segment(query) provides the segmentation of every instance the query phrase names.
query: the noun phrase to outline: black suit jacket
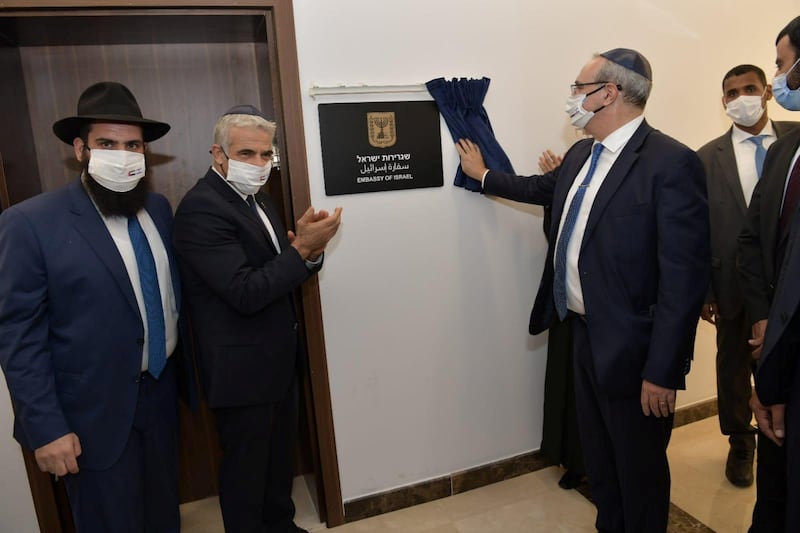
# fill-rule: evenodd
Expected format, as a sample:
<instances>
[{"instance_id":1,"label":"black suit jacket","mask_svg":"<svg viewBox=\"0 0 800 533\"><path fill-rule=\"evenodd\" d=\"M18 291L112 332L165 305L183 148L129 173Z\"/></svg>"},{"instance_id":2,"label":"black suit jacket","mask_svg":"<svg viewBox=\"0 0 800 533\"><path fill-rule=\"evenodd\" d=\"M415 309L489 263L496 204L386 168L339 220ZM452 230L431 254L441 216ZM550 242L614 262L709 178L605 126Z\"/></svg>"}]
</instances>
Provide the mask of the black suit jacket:
<instances>
[{"instance_id":1,"label":"black suit jacket","mask_svg":"<svg viewBox=\"0 0 800 533\"><path fill-rule=\"evenodd\" d=\"M738 236L743 226L747 211L747 205L742 189L731 136L732 128L723 135L707 143L697 151L706 171L709 205L711 249L712 283L708 298L708 302L716 302L721 316L726 319L732 319L741 313L744 306L736 263L738 248ZM795 122L772 122L773 127L778 138L796 130L800 124Z\"/></svg>"},{"instance_id":2,"label":"black suit jacket","mask_svg":"<svg viewBox=\"0 0 800 533\"><path fill-rule=\"evenodd\" d=\"M800 281L800 218L795 213L787 240L784 260L780 268L774 299L770 308L767 329L761 357L755 381L759 400L766 405L787 403L791 394L795 394L800 384L795 381L795 368L800 350Z\"/></svg>"},{"instance_id":3,"label":"black suit jacket","mask_svg":"<svg viewBox=\"0 0 800 533\"><path fill-rule=\"evenodd\" d=\"M281 252L277 252L264 225L246 202L212 169L184 197L176 212L174 226L174 244L182 275L202 381L210 407L224 407L252 405L276 401L283 398L294 377L299 351L298 328L292 292L313 274L297 251L289 243L278 213L267 195L261 192L255 197L271 222L279 240Z\"/></svg>"},{"instance_id":4,"label":"black suit jacket","mask_svg":"<svg viewBox=\"0 0 800 533\"><path fill-rule=\"evenodd\" d=\"M580 251L579 266L586 313L585 318L591 341L599 392L613 396L639 394L643 378L662 386L676 389L685 387L685 376L692 353L697 318L710 280L708 237L708 219L704 170L694 152L643 122L619 155L598 192L591 209ZM553 254L568 191L590 154L592 140L582 140L571 147L559 168L545 175L526 178L490 171L484 183L484 192L519 201L544 205L552 204L552 221L546 265L530 319L530 333L536 334L548 328L556 317L553 301Z\"/></svg>"},{"instance_id":5,"label":"black suit jacket","mask_svg":"<svg viewBox=\"0 0 800 533\"><path fill-rule=\"evenodd\" d=\"M755 188L739 240L739 246L737 263L745 305L752 322L767 319L775 288L779 267L775 263L776 247L786 245L787 235L777 236L778 226L785 185L793 157L800 143L800 129L795 129L778 140L770 147L765 160L762 176Z\"/></svg>"}]
</instances>

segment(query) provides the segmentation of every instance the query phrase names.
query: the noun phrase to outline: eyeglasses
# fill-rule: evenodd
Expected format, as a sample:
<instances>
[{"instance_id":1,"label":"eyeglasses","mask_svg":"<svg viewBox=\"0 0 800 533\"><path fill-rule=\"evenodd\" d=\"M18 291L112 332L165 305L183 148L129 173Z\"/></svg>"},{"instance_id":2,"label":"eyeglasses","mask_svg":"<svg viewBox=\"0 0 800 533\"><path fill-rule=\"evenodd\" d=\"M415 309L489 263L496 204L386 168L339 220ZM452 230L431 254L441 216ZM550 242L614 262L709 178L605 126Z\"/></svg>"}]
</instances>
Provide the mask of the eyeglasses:
<instances>
[{"instance_id":1,"label":"eyeglasses","mask_svg":"<svg viewBox=\"0 0 800 533\"><path fill-rule=\"evenodd\" d=\"M575 83L570 85L571 95L575 96L580 88L587 86L614 83L609 81L596 81L592 82ZM619 84L615 84L616 88L621 91L623 87ZM595 90L601 90L599 88Z\"/></svg>"}]
</instances>

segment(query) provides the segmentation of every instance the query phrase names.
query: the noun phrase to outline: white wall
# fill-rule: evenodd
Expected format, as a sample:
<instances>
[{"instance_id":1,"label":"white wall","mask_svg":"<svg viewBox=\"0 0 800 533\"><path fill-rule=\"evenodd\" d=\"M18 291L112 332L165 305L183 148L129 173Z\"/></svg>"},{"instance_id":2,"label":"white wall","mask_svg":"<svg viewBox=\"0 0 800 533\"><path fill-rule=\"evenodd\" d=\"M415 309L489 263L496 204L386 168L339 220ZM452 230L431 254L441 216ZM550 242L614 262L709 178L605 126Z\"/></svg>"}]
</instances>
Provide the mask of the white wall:
<instances>
[{"instance_id":1,"label":"white wall","mask_svg":"<svg viewBox=\"0 0 800 533\"><path fill-rule=\"evenodd\" d=\"M485 198L451 186L458 159L446 129L442 129L445 184L444 188L325 197L316 103L416 99L426 96L410 95L311 98L304 93L304 113L313 203L318 207L344 206L344 223L329 252L320 282L343 496L345 501L540 448L546 336L528 337L528 316L540 277L545 249L539 209ZM636 48L648 57L654 68L654 90L646 113L651 124L695 148L723 132L729 124L721 108L721 76L738 63L755 63L773 75L775 34L798 12L798 1L776 0L765 10L743 0L598 1L543 1L409 0L401 2L294 0L302 88L343 84L415 84L440 76L490 77L492 82L485 104L499 139L519 173L535 173L537 155L547 147L562 151L577 138L562 112L568 87L592 53L616 47ZM678 395L683 406L715 396L713 349L699 353L685 393ZM713 346L713 333L706 329L700 335ZM771 104L774 118L787 117Z\"/></svg>"},{"instance_id":2,"label":"white wall","mask_svg":"<svg viewBox=\"0 0 800 533\"><path fill-rule=\"evenodd\" d=\"M5 380L0 375L0 479L2 483L0 490L0 532L31 533L39 530L27 477L20 447L11 435L13 424L13 412Z\"/></svg>"},{"instance_id":3,"label":"white wall","mask_svg":"<svg viewBox=\"0 0 800 533\"><path fill-rule=\"evenodd\" d=\"M444 188L333 197L324 196L316 103L347 99L312 99L305 94L304 109L313 202L317 207L345 206L343 227L331 249L320 279L343 495L347 500L540 448L546 337L528 337L527 320L541 272L545 249L539 209L488 199L450 186L458 159L443 128ZM655 88L646 114L652 124L695 148L724 131L728 124L719 104L721 76L733 65L750 61L772 73L775 34L800 8L798 0L773 0L766 10L743 0L671 0L545 1L407 0L402 2L294 0L302 85L420 83L439 76L492 77L486 102L496 133L519 173L534 173L537 154L547 147L563 151L575 138L562 110L568 87L590 54L619 46L640 49L654 65ZM11 413L4 381L0 379L0 426L6 430L0 441L0 531L35 531L36 523L18 446L10 439ZM679 404L686 405L714 396L713 355L707 350L697 359ZM771 105L774 118L791 116ZM375 101L367 96L349 101Z\"/></svg>"}]
</instances>

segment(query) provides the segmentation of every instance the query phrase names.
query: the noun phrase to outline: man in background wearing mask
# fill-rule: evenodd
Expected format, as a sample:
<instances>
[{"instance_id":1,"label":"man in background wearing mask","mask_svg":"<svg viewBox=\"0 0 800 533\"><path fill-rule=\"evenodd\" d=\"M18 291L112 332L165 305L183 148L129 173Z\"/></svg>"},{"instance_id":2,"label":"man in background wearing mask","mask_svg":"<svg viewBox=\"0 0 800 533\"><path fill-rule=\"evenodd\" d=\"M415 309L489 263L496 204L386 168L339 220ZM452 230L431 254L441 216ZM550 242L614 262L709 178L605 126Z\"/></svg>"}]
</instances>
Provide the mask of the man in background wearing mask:
<instances>
[{"instance_id":1,"label":"man in background wearing mask","mask_svg":"<svg viewBox=\"0 0 800 533\"><path fill-rule=\"evenodd\" d=\"M566 106L572 122L594 138L579 141L567 151L560 166L544 175L524 178L486 169L478 147L469 140L460 140L457 146L465 174L481 182L485 193L527 203L552 205L552 223L544 272L531 317L530 334L539 334L557 320L572 320L575 391L579 429L591 494L598 510L596 529L605 532L666 532L669 507L670 479L666 450L671 434L677 390L685 387L699 312L710 281L706 188L703 167L693 151L647 125L642 114L652 86L652 71L646 58L634 50L616 49L594 56L578 74Z\"/></svg>"},{"instance_id":2,"label":"man in background wearing mask","mask_svg":"<svg viewBox=\"0 0 800 533\"><path fill-rule=\"evenodd\" d=\"M14 435L21 445L34 451L39 469L64 479L77 532L179 532L178 493L178 417L176 375L187 369L177 357L180 284L171 246L172 211L165 197L149 192L145 158L146 143L164 136L171 126L144 118L132 93L120 83L102 82L85 89L77 104L78 115L57 121L52 128L57 137L71 146L84 171L72 184L13 205L0 218L0 360L16 410Z\"/></svg>"},{"instance_id":3,"label":"man in background wearing mask","mask_svg":"<svg viewBox=\"0 0 800 533\"><path fill-rule=\"evenodd\" d=\"M753 191L761 175L767 150L776 139L797 129L799 124L791 122L773 122L769 120L766 107L773 94L762 69L753 65L739 65L726 72L722 82L722 103L733 124L729 131L700 148L697 152L706 170L710 218L712 283L700 317L717 327L717 355L716 359L719 420L722 433L729 436L730 446L724 475L734 486L747 487L753 483L753 463L755 448L755 431L751 424L752 414L749 404L751 393L751 378L755 362L748 342L752 324L745 311L736 265L737 241ZM772 447L767 443L759 448L760 462L768 461L766 456Z\"/></svg>"},{"instance_id":4,"label":"man in background wearing mask","mask_svg":"<svg viewBox=\"0 0 800 533\"><path fill-rule=\"evenodd\" d=\"M276 125L253 106L241 105L230 109L215 125L212 167L185 196L176 212L174 241L182 273L206 398L214 414L223 455L220 471L220 503L226 532L294 533L304 531L293 523L295 509L291 499L293 454L298 418L298 373L306 366L293 299L293 291L321 268L325 248L340 224L341 207L332 214L310 207L297 222L296 233L286 231L270 198L261 189L270 175Z\"/></svg>"},{"instance_id":5,"label":"man in background wearing mask","mask_svg":"<svg viewBox=\"0 0 800 533\"><path fill-rule=\"evenodd\" d=\"M798 338L797 301L800 290L797 284L800 274L797 255L798 227L794 224L800 191L800 132L796 130L781 138L772 145L765 160L762 177L755 188L739 241L738 264L746 310L752 324L751 345L755 357L760 358L755 380L756 389L750 401L759 427L759 452L756 480L758 492L751 533L774 531L796 532L800 530L800 508L797 504L800 493L800 459L797 455L800 435L800 408L796 404L800 380L795 372L800 366L796 364L800 343ZM800 57L800 17L796 17L779 33L776 42L776 75L772 83L774 97L781 106L789 110L800 111L800 77L797 70ZM770 446L770 440L775 443L768 462L762 460L762 447Z\"/></svg>"}]
</instances>

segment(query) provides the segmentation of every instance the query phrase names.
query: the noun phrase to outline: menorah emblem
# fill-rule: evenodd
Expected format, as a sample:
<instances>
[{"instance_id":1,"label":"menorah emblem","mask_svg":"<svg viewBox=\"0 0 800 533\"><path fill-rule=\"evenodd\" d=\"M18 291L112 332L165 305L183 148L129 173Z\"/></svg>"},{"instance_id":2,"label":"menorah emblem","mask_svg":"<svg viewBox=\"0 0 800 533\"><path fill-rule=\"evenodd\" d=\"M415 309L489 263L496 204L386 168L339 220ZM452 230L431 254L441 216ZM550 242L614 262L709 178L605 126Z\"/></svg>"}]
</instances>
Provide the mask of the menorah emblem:
<instances>
[{"instance_id":1,"label":"menorah emblem","mask_svg":"<svg viewBox=\"0 0 800 533\"><path fill-rule=\"evenodd\" d=\"M368 132L368 136L370 145L377 148L386 148L394 145L397 141L395 115L395 112L367 112Z\"/></svg>"},{"instance_id":2,"label":"menorah emblem","mask_svg":"<svg viewBox=\"0 0 800 533\"><path fill-rule=\"evenodd\" d=\"M374 123L380 130L376 138L379 139L385 139L384 129L390 122L388 117L381 117L375 119Z\"/></svg>"}]
</instances>

